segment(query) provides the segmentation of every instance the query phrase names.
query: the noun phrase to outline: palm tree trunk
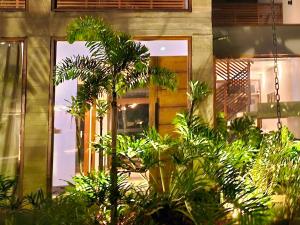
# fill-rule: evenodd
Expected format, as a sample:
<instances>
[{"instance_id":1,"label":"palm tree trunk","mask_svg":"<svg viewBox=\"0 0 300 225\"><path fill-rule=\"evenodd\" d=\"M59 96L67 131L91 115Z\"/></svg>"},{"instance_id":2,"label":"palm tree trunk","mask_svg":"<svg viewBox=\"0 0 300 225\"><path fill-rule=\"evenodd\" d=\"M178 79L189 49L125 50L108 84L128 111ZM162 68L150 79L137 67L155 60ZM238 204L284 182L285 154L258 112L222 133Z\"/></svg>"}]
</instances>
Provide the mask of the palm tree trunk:
<instances>
[{"instance_id":1,"label":"palm tree trunk","mask_svg":"<svg viewBox=\"0 0 300 225\"><path fill-rule=\"evenodd\" d=\"M188 125L191 125L191 121L193 116L195 104L195 101L193 101L192 100L191 105L189 112L189 118Z\"/></svg>"},{"instance_id":2,"label":"palm tree trunk","mask_svg":"<svg viewBox=\"0 0 300 225\"><path fill-rule=\"evenodd\" d=\"M80 118L76 118L75 116L76 132L76 136L77 154L76 173L82 173L83 171L83 167L82 162L84 151L83 146L82 133L81 129L82 125L82 119Z\"/></svg>"},{"instance_id":3,"label":"palm tree trunk","mask_svg":"<svg viewBox=\"0 0 300 225\"><path fill-rule=\"evenodd\" d=\"M119 192L117 182L118 177L117 170L117 155L116 151L117 141L117 112L118 114L117 107L117 94L114 88L112 95L112 104L111 102L112 110L112 121L111 127L112 137L112 141L111 145L112 149L111 164L111 172L110 170L111 184L110 196L111 206L111 225L117 225L118 221L118 214L117 210L118 204L118 200Z\"/></svg>"},{"instance_id":4,"label":"palm tree trunk","mask_svg":"<svg viewBox=\"0 0 300 225\"><path fill-rule=\"evenodd\" d=\"M102 167L104 167L103 158L103 150L102 146L100 150L99 148L99 163L98 167L99 171L101 171L105 168ZM102 115L99 119L100 129L99 133L100 137L101 137L101 139L103 135L103 118ZM100 139L101 143L102 145L102 138L101 140Z\"/></svg>"}]
</instances>

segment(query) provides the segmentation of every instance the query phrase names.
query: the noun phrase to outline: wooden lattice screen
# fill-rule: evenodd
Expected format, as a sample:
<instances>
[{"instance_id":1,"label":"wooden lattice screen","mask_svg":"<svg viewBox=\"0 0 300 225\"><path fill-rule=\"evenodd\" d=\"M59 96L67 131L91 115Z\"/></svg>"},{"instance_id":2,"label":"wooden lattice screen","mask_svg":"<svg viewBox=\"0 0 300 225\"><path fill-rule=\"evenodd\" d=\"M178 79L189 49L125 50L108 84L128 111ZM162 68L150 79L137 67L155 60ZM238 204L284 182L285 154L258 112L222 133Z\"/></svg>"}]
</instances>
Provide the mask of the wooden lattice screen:
<instances>
[{"instance_id":1,"label":"wooden lattice screen","mask_svg":"<svg viewBox=\"0 0 300 225\"><path fill-rule=\"evenodd\" d=\"M186 0L56 0L56 9L64 10L67 9L77 9L82 10L86 9L90 10L95 9L165 9L178 10L187 8Z\"/></svg>"},{"instance_id":2,"label":"wooden lattice screen","mask_svg":"<svg viewBox=\"0 0 300 225\"><path fill-rule=\"evenodd\" d=\"M250 69L251 61L244 59L218 59L215 63L216 87L216 112L224 112L226 118L231 119L235 117L236 113L241 112L247 111L247 109L250 105Z\"/></svg>"},{"instance_id":3,"label":"wooden lattice screen","mask_svg":"<svg viewBox=\"0 0 300 225\"><path fill-rule=\"evenodd\" d=\"M3 9L16 10L14 9L20 10L25 9L25 4L26 0L0 0L0 10Z\"/></svg>"},{"instance_id":4,"label":"wooden lattice screen","mask_svg":"<svg viewBox=\"0 0 300 225\"><path fill-rule=\"evenodd\" d=\"M213 26L241 25L245 25L272 24L271 5L272 4L243 3L224 3L222 4L213 4L212 17ZM278 24L282 24L283 18L282 8L282 4L275 4L275 22Z\"/></svg>"}]
</instances>

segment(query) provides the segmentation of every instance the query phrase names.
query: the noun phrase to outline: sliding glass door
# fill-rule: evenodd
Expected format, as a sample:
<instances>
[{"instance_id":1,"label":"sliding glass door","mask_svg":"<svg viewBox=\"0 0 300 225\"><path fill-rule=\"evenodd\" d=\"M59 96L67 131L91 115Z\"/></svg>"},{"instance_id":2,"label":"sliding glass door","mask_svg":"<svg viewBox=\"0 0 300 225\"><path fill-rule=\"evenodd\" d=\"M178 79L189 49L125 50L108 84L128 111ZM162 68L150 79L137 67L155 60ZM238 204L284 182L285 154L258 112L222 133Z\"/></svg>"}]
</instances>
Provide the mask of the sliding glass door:
<instances>
[{"instance_id":1,"label":"sliding glass door","mask_svg":"<svg viewBox=\"0 0 300 225\"><path fill-rule=\"evenodd\" d=\"M0 42L0 175L14 177L18 175L21 143L22 109L22 93L23 88L22 84L23 50L23 43L19 42Z\"/></svg>"}]
</instances>

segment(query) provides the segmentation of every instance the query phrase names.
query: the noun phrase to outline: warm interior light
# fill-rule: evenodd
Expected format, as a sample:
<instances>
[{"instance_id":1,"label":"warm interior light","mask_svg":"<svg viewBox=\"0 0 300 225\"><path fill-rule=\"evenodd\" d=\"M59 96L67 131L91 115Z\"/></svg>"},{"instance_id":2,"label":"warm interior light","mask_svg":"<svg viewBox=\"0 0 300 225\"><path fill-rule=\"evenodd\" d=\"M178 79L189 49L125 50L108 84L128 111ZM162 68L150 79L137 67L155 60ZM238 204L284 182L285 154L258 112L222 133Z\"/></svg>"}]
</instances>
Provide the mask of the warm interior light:
<instances>
[{"instance_id":1,"label":"warm interior light","mask_svg":"<svg viewBox=\"0 0 300 225\"><path fill-rule=\"evenodd\" d=\"M137 103L133 103L133 104L127 106L130 108L134 109L138 104Z\"/></svg>"},{"instance_id":2,"label":"warm interior light","mask_svg":"<svg viewBox=\"0 0 300 225\"><path fill-rule=\"evenodd\" d=\"M135 123L138 125L142 125L143 123L144 122L140 120Z\"/></svg>"}]
</instances>

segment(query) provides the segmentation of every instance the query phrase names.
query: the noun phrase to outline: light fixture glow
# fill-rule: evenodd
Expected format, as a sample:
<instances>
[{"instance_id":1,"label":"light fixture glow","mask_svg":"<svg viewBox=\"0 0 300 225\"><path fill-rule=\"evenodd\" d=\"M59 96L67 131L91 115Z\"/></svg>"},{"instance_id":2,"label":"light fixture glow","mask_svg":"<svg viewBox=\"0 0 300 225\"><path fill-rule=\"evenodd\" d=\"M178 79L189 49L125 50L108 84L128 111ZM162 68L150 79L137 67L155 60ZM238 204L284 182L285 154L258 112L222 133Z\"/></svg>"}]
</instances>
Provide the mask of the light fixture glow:
<instances>
[{"instance_id":1,"label":"light fixture glow","mask_svg":"<svg viewBox=\"0 0 300 225\"><path fill-rule=\"evenodd\" d=\"M134 109L138 104L137 103L133 103L133 104L127 106L130 108Z\"/></svg>"},{"instance_id":2,"label":"light fixture glow","mask_svg":"<svg viewBox=\"0 0 300 225\"><path fill-rule=\"evenodd\" d=\"M163 45L160 49L160 51L165 51L166 49L165 45L164 47Z\"/></svg>"}]
</instances>

